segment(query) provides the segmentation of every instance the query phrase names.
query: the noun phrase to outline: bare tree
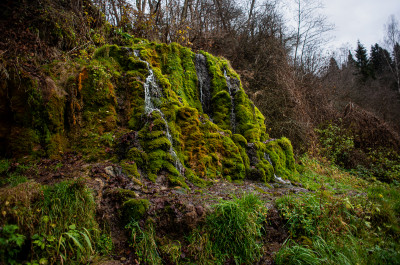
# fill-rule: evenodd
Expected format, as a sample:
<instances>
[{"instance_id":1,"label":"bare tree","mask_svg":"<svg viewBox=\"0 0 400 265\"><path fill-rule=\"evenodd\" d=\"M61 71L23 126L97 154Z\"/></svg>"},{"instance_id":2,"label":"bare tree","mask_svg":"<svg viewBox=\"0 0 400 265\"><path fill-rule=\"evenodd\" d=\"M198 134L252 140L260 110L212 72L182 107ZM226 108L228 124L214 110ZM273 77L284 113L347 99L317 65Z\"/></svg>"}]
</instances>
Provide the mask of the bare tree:
<instances>
[{"instance_id":1,"label":"bare tree","mask_svg":"<svg viewBox=\"0 0 400 265\"><path fill-rule=\"evenodd\" d=\"M391 72L395 80L398 92L400 93L400 52L399 48L400 40L400 31L399 22L395 16L391 15L389 18L388 22L385 26L386 32L385 39L385 43L389 51L391 51L393 59L393 63L390 63L390 58L386 58Z\"/></svg>"},{"instance_id":2,"label":"bare tree","mask_svg":"<svg viewBox=\"0 0 400 265\"><path fill-rule=\"evenodd\" d=\"M298 67L303 71L314 73L320 63L317 61L320 57L322 47L329 41L327 33L333 30L333 25L329 23L326 16L319 13L324 8L320 0L294 0L295 4L295 10L296 18L295 16L296 27L293 64Z\"/></svg>"}]
</instances>

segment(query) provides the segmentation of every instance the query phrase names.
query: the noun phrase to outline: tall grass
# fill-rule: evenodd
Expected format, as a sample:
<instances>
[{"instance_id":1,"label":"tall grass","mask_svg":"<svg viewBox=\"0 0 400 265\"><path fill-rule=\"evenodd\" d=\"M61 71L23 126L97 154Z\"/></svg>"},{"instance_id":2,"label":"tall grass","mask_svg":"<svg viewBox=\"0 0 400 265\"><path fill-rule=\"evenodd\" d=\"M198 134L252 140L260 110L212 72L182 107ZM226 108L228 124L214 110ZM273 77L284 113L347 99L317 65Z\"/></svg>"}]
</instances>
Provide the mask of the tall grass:
<instances>
[{"instance_id":1,"label":"tall grass","mask_svg":"<svg viewBox=\"0 0 400 265\"><path fill-rule=\"evenodd\" d=\"M277 264L298 264L317 265L321 264L332 265L349 265L364 264L362 253L359 248L357 240L353 236L349 235L343 238L342 245L339 245L334 242L327 241L323 238L319 236L313 237L310 241L312 245L302 245L297 243L293 240L289 239L277 254L275 260Z\"/></svg>"},{"instance_id":2,"label":"tall grass","mask_svg":"<svg viewBox=\"0 0 400 265\"><path fill-rule=\"evenodd\" d=\"M53 263L60 259L62 262L70 264L87 262L94 253L94 243L98 237L98 227L95 218L95 204L91 192L86 188L84 183L80 181L66 181L50 186L43 187L43 195L42 199L38 201L36 207L41 214L39 225L35 234L32 236L36 258L41 259L48 259L49 263Z\"/></svg>"},{"instance_id":3,"label":"tall grass","mask_svg":"<svg viewBox=\"0 0 400 265\"><path fill-rule=\"evenodd\" d=\"M92 193L85 185L83 181L65 181L49 186L43 186L33 181L20 184L15 187L0 188L0 208L4 218L0 218L0 225L4 227L8 226L17 225L21 234L26 238L25 242L31 246L24 246L23 249L30 249L29 253L23 253L15 259L21 261L28 260L32 263L49 264L61 263L66 264L78 264L87 263L95 251L95 243L99 237L98 225L95 219L95 204Z\"/></svg>"},{"instance_id":4,"label":"tall grass","mask_svg":"<svg viewBox=\"0 0 400 265\"><path fill-rule=\"evenodd\" d=\"M351 184L352 179L347 177L346 173L340 173L339 175L323 176L341 182L336 187L340 187L344 183L350 187L357 187L348 193L343 193L343 189L339 194L332 190L325 189L324 185L316 192L285 196L277 199L276 203L281 215L285 220L291 237L276 255L276 264L394 264L400 264L400 188L394 184L389 185L378 181L365 186L359 185L363 182L358 180ZM314 174L314 180L318 182L325 181ZM320 172L326 170L322 165L318 164ZM327 170L326 172L335 174L335 172ZM306 176L306 181L310 180Z\"/></svg>"},{"instance_id":5,"label":"tall grass","mask_svg":"<svg viewBox=\"0 0 400 265\"><path fill-rule=\"evenodd\" d=\"M92 193L88 190L83 182L79 181L64 181L51 186L44 186L42 190L42 196L35 205L36 212L39 213L37 226L32 232L32 237L33 249L32 258L43 262L47 262L51 264L58 262L72 264L77 264L86 263L94 253L94 246L98 236L98 226L95 217L95 205Z\"/></svg>"},{"instance_id":6,"label":"tall grass","mask_svg":"<svg viewBox=\"0 0 400 265\"><path fill-rule=\"evenodd\" d=\"M234 260L236 264L251 264L259 259L261 255L262 244L260 240L262 235L262 224L265 219L267 210L260 199L255 194L246 194L241 198L235 198L229 201L222 201L214 206L214 211L207 217L206 222L201 231L195 231L191 238L191 246L199 246L199 253L194 252L194 256L201 258L203 263L210 263L210 260L214 260L215 264L221 264L228 260Z\"/></svg>"},{"instance_id":7,"label":"tall grass","mask_svg":"<svg viewBox=\"0 0 400 265\"><path fill-rule=\"evenodd\" d=\"M125 228L129 230L131 235L131 244L134 249L137 256L138 256L139 262L143 262L146 264L161 264L162 262L155 239L155 233L154 228L152 224L147 225L146 229L142 229L137 221L132 220L131 222L127 224Z\"/></svg>"}]
</instances>

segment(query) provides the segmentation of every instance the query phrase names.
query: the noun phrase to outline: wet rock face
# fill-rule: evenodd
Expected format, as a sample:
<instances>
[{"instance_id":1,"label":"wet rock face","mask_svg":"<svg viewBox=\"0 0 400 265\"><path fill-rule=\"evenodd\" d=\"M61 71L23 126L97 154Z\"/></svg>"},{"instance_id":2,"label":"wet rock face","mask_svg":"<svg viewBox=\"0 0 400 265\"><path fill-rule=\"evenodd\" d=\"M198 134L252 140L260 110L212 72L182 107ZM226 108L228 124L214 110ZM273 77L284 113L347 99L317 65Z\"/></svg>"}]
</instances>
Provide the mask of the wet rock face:
<instances>
[{"instance_id":1,"label":"wet rock face","mask_svg":"<svg viewBox=\"0 0 400 265\"><path fill-rule=\"evenodd\" d=\"M200 93L200 100L202 104L203 112L210 116L211 118L211 111L212 113L211 106L211 77L208 69L207 62L207 58L202 54L196 54L195 57L195 65L197 74L199 91Z\"/></svg>"},{"instance_id":2,"label":"wet rock face","mask_svg":"<svg viewBox=\"0 0 400 265\"><path fill-rule=\"evenodd\" d=\"M230 121L231 129L233 133L236 133L236 122L235 103L235 95L240 89L240 81L235 78L233 78L227 75L227 72L225 68L224 73L227 85L229 94L231 99L231 110Z\"/></svg>"},{"instance_id":3,"label":"wet rock face","mask_svg":"<svg viewBox=\"0 0 400 265\"><path fill-rule=\"evenodd\" d=\"M252 143L251 143L247 145L246 152L249 158L250 164L250 166L254 166L258 164L260 161L260 160L257 156L257 150L254 144Z\"/></svg>"},{"instance_id":4,"label":"wet rock face","mask_svg":"<svg viewBox=\"0 0 400 265\"><path fill-rule=\"evenodd\" d=\"M233 96L240 90L240 81L236 78L231 77L227 75L225 75L227 81L227 85L230 92Z\"/></svg>"}]
</instances>

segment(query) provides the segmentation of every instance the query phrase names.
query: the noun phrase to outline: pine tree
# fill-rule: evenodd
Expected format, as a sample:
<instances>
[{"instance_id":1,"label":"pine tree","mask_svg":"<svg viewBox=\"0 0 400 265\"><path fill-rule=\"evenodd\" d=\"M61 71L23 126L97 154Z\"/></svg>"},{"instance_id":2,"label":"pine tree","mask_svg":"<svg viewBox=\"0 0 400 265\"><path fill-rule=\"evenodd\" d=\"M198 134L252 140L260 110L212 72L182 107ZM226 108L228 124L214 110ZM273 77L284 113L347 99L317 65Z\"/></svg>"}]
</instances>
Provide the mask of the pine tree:
<instances>
[{"instance_id":1,"label":"pine tree","mask_svg":"<svg viewBox=\"0 0 400 265\"><path fill-rule=\"evenodd\" d=\"M353 56L350 50L349 51L349 52L347 60L347 67L354 66L356 66L356 61L355 61Z\"/></svg>"},{"instance_id":2,"label":"pine tree","mask_svg":"<svg viewBox=\"0 0 400 265\"><path fill-rule=\"evenodd\" d=\"M335 72L339 71L339 67L337 62L335 58L331 57L330 60L328 70L330 72Z\"/></svg>"},{"instance_id":3,"label":"pine tree","mask_svg":"<svg viewBox=\"0 0 400 265\"><path fill-rule=\"evenodd\" d=\"M381 73L383 70L384 61L382 61L381 54L380 50L381 50L380 46L376 43L375 45L371 46L370 54L370 58L371 68L373 72L373 76L376 77L376 75Z\"/></svg>"},{"instance_id":4,"label":"pine tree","mask_svg":"<svg viewBox=\"0 0 400 265\"><path fill-rule=\"evenodd\" d=\"M359 73L362 77L362 80L365 81L370 77L372 76L371 71L371 69L368 57L366 48L358 41L357 43L356 56L356 65L359 71Z\"/></svg>"}]
</instances>

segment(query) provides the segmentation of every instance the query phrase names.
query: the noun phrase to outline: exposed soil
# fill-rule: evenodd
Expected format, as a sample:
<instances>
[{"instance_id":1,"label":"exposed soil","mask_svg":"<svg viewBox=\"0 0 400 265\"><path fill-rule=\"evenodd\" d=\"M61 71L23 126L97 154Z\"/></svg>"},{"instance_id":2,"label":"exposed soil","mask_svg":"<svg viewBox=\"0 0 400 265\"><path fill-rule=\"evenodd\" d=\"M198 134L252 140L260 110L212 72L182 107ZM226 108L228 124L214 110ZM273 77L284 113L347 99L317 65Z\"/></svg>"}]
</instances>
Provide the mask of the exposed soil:
<instances>
[{"instance_id":1,"label":"exposed soil","mask_svg":"<svg viewBox=\"0 0 400 265\"><path fill-rule=\"evenodd\" d=\"M143 178L140 185L124 174L121 168L117 165L107 161L99 163L86 163L81 156L75 153L68 153L60 160L43 159L32 169L26 172L39 183L50 185L63 180L69 179L84 178L88 187L94 191L94 196L96 201L98 221L102 229L106 229L111 232L116 254L111 260L99 262L95 264L138 264L133 250L128 243L128 236L120 219L120 212L121 202L118 198L117 194L120 189L133 191L135 197L149 200L150 206L146 214L145 219L151 218L155 224L157 237L185 242L185 235L189 234L191 230L204 221L208 212L212 211L212 205L222 200L228 200L246 193L256 193L266 202L266 206L269 210L267 220L264 229L264 254L262 258L257 264L274 264L273 260L274 256L288 236L283 222L274 203L276 198L289 194L303 192L309 192L305 189L297 186L274 183L267 185L256 181L245 180L241 183L234 183L221 180L216 180L213 185L201 189L189 183L190 191L180 187L169 187L162 177L155 183ZM181 249L185 256L185 248Z\"/></svg>"}]
</instances>

